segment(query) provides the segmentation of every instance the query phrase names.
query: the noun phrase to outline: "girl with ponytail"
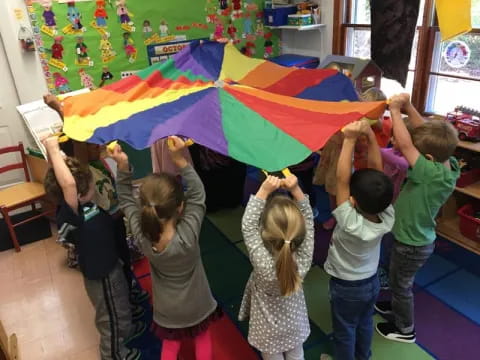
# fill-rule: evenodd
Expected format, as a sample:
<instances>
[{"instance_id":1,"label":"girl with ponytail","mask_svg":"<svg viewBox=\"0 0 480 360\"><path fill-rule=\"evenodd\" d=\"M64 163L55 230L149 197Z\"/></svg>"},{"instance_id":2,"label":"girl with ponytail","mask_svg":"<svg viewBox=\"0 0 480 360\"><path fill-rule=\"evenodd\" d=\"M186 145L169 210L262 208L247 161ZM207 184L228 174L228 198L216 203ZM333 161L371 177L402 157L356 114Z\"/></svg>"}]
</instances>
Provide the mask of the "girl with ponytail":
<instances>
[{"instance_id":1,"label":"girl with ponytail","mask_svg":"<svg viewBox=\"0 0 480 360\"><path fill-rule=\"evenodd\" d=\"M284 179L268 176L255 196L251 196L242 220L242 231L253 270L246 287L239 315L240 321L250 317L248 342L260 351L264 360L304 360L303 345L310 333L308 315L302 286L302 282L311 266L313 254L314 238L313 215L308 196L301 191L296 177L292 175ZM290 192L291 197L272 193L281 188Z\"/></svg>"},{"instance_id":2,"label":"girl with ponytail","mask_svg":"<svg viewBox=\"0 0 480 360\"><path fill-rule=\"evenodd\" d=\"M212 347L209 329L210 323L220 317L222 313L212 295L200 256L199 235L205 212L205 192L202 182L195 171L183 156L183 152L186 147L185 142L179 138L174 136L169 138L169 148L172 161L179 169L187 189L184 194L182 185L174 176L166 173L149 175L143 182L140 189L140 205L134 198L132 192L132 177L127 156L117 144L110 155L116 160L118 167L118 181L117 186L121 208L129 222L132 233L150 263L152 282L154 321L152 328L155 334L163 340L162 347L161 360L176 360L183 340L187 338L194 339L196 360L212 360Z\"/></svg>"}]
</instances>

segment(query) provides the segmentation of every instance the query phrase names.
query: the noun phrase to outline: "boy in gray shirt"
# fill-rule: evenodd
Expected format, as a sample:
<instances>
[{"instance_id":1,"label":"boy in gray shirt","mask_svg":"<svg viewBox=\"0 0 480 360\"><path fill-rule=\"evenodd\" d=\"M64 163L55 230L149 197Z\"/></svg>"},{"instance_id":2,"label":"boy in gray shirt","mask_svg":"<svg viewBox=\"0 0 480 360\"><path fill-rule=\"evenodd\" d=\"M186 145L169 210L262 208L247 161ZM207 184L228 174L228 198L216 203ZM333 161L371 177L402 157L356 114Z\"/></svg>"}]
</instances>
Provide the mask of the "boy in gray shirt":
<instances>
[{"instance_id":1,"label":"boy in gray shirt","mask_svg":"<svg viewBox=\"0 0 480 360\"><path fill-rule=\"evenodd\" d=\"M393 185L388 177L382 172L383 168L380 150L373 132L367 121L350 123L343 130L345 137L338 162L337 171L337 207L333 213L337 221L327 259L324 266L325 270L331 277L329 287L336 358L344 360L368 360L371 356L371 345L373 333L373 318L374 306L380 287L377 275L381 240L384 234L390 232L394 223L394 211L391 205L393 194ZM360 135L366 135L369 141L368 158L368 168L357 171L352 175L352 158L356 141Z\"/></svg>"}]
</instances>

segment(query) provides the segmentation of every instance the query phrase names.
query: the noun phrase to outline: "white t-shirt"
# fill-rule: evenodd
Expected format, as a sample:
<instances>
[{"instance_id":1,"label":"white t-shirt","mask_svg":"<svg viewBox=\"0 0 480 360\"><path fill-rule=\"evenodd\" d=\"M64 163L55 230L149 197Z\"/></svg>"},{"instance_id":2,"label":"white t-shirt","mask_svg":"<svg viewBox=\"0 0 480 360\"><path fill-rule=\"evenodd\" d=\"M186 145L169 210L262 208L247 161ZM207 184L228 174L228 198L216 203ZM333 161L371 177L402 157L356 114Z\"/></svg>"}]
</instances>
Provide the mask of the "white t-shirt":
<instances>
[{"instance_id":1,"label":"white t-shirt","mask_svg":"<svg viewBox=\"0 0 480 360\"><path fill-rule=\"evenodd\" d=\"M352 281L366 279L374 275L377 271L379 261L381 240L384 234L390 232L394 224L395 219L393 206L391 205L383 212L377 215L381 221L380 223L375 223L368 220L358 212L352 205L350 201L346 201L333 211L337 224L334 230L326 262L325 261L324 268L327 273L339 279Z\"/></svg>"}]
</instances>

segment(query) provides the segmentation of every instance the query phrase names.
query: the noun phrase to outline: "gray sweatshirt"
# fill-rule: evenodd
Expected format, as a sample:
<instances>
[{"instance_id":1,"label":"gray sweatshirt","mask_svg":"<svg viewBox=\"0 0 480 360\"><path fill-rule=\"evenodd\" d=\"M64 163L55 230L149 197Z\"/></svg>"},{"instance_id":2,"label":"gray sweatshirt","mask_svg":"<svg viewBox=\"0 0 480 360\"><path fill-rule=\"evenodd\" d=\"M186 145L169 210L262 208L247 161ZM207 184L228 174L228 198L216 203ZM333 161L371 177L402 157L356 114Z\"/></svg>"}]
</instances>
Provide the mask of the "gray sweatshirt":
<instances>
[{"instance_id":1,"label":"gray sweatshirt","mask_svg":"<svg viewBox=\"0 0 480 360\"><path fill-rule=\"evenodd\" d=\"M151 270L153 297L154 320L158 325L168 328L184 328L196 325L208 317L215 309L217 304L212 295L200 255L199 238L200 231L205 212L205 192L203 184L194 169L189 165L180 172L187 186L185 197L184 212L176 227L176 233L166 248L160 252L155 252L149 239L144 236L141 230L141 213L140 208L132 193L132 172L118 172L117 189L121 207L129 223L136 242L149 260Z\"/></svg>"}]
</instances>

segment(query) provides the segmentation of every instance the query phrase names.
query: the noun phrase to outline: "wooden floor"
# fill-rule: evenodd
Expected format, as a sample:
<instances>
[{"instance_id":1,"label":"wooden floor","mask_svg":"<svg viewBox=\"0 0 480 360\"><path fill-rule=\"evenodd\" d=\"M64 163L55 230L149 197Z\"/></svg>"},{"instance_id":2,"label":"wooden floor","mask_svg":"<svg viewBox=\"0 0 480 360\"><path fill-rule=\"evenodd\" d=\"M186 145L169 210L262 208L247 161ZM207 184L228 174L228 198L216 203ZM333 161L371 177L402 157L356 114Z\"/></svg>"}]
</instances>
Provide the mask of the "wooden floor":
<instances>
[{"instance_id":1,"label":"wooden floor","mask_svg":"<svg viewBox=\"0 0 480 360\"><path fill-rule=\"evenodd\" d=\"M0 318L8 334L15 332L18 337L20 360L99 360L98 349L99 336L94 325L94 311L85 292L81 275L77 270L69 269L66 265L66 250L57 244L53 237L21 247L21 253L16 253L12 250L0 252Z\"/></svg>"}]
</instances>

